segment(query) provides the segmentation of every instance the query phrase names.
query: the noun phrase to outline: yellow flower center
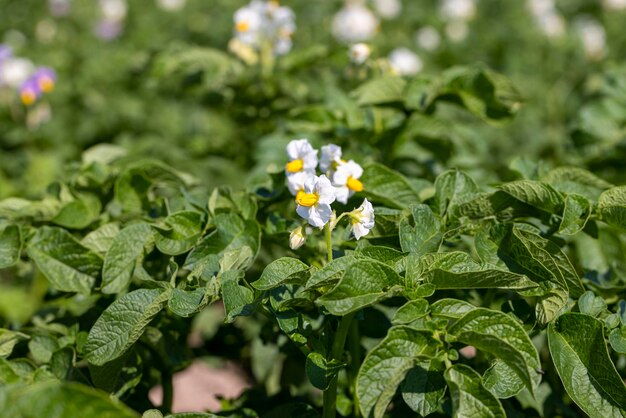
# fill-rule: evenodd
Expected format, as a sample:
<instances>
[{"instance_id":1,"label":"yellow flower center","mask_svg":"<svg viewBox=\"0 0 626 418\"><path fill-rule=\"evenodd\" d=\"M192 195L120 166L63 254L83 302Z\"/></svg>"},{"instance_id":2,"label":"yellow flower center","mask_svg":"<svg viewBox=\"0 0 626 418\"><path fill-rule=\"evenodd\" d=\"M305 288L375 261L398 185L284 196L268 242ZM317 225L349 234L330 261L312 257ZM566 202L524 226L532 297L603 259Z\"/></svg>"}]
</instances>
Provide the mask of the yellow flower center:
<instances>
[{"instance_id":1,"label":"yellow flower center","mask_svg":"<svg viewBox=\"0 0 626 418\"><path fill-rule=\"evenodd\" d=\"M36 100L36 96L33 92L29 91L25 91L21 93L21 100L24 105L28 106L33 104Z\"/></svg>"},{"instance_id":2,"label":"yellow flower center","mask_svg":"<svg viewBox=\"0 0 626 418\"><path fill-rule=\"evenodd\" d=\"M250 26L248 22L244 20L237 22L235 26L237 31L240 32L247 32L250 28Z\"/></svg>"},{"instance_id":3,"label":"yellow flower center","mask_svg":"<svg viewBox=\"0 0 626 418\"><path fill-rule=\"evenodd\" d=\"M307 207L311 207L315 205L319 200L319 195L318 195L314 193L307 193L302 190L300 191L299 191L296 197L296 203L299 205Z\"/></svg>"},{"instance_id":4,"label":"yellow flower center","mask_svg":"<svg viewBox=\"0 0 626 418\"><path fill-rule=\"evenodd\" d=\"M54 88L54 83L50 78L46 77L39 81L39 86L42 91L46 93L51 92Z\"/></svg>"},{"instance_id":5,"label":"yellow flower center","mask_svg":"<svg viewBox=\"0 0 626 418\"><path fill-rule=\"evenodd\" d=\"M286 164L286 171L290 173L295 173L301 171L303 168L304 163L302 159L296 159Z\"/></svg>"},{"instance_id":6,"label":"yellow flower center","mask_svg":"<svg viewBox=\"0 0 626 418\"><path fill-rule=\"evenodd\" d=\"M349 189L356 192L361 192L364 188L363 183L359 180L351 176L348 179L346 184Z\"/></svg>"}]
</instances>

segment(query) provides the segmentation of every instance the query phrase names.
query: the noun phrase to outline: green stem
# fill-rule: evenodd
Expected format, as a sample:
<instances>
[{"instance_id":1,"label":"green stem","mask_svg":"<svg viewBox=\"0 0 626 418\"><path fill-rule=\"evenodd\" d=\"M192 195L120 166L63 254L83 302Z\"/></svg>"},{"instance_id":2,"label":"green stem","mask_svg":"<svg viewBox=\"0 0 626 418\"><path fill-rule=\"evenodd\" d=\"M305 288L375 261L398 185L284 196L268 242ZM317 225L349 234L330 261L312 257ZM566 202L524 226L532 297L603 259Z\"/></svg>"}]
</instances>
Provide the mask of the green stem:
<instances>
[{"instance_id":1,"label":"green stem","mask_svg":"<svg viewBox=\"0 0 626 418\"><path fill-rule=\"evenodd\" d=\"M172 411L173 395L173 386L172 375L169 371L161 370L161 383L163 391L163 395L162 402L160 409L163 413L168 414Z\"/></svg>"},{"instance_id":2,"label":"green stem","mask_svg":"<svg viewBox=\"0 0 626 418\"><path fill-rule=\"evenodd\" d=\"M330 222L327 222L325 226L325 238L327 249L327 261L329 262L333 260L332 249L332 231L330 226Z\"/></svg>"},{"instance_id":3,"label":"green stem","mask_svg":"<svg viewBox=\"0 0 626 418\"><path fill-rule=\"evenodd\" d=\"M346 338L350 329L350 326L355 313L351 313L341 318L341 319L335 333L331 351L331 355L330 360L340 360L343 355ZM323 398L323 418L336 418L337 379L337 374L332 379L327 390L324 391Z\"/></svg>"},{"instance_id":4,"label":"green stem","mask_svg":"<svg viewBox=\"0 0 626 418\"><path fill-rule=\"evenodd\" d=\"M350 329L348 344L348 348L350 352L350 358L349 379L350 377L352 395L354 400L354 405L353 418L360 418L360 412L357 395L356 387L358 372L360 367L362 354L361 350L359 329L358 325L358 321L352 321Z\"/></svg>"}]
</instances>

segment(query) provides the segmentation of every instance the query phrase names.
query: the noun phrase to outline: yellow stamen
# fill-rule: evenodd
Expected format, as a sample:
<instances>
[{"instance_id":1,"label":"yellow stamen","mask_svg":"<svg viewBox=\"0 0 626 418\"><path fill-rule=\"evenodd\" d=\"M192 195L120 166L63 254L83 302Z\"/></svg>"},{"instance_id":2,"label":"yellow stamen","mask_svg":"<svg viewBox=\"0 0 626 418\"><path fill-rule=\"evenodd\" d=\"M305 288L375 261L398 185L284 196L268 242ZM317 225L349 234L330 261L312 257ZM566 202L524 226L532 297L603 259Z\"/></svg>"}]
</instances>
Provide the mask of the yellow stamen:
<instances>
[{"instance_id":1,"label":"yellow stamen","mask_svg":"<svg viewBox=\"0 0 626 418\"><path fill-rule=\"evenodd\" d=\"M33 93L29 91L24 91L26 92L21 93L21 100L24 105L28 106L33 104L36 100L36 95Z\"/></svg>"},{"instance_id":2,"label":"yellow stamen","mask_svg":"<svg viewBox=\"0 0 626 418\"><path fill-rule=\"evenodd\" d=\"M300 192L299 192L296 198L296 202L297 204L302 206L309 207L314 206L319 201L319 197L317 194L313 193L306 193L302 191Z\"/></svg>"},{"instance_id":3,"label":"yellow stamen","mask_svg":"<svg viewBox=\"0 0 626 418\"><path fill-rule=\"evenodd\" d=\"M39 86L42 91L46 93L51 92L54 88L54 83L51 79L46 77L46 78L41 79L39 83Z\"/></svg>"},{"instance_id":4,"label":"yellow stamen","mask_svg":"<svg viewBox=\"0 0 626 418\"><path fill-rule=\"evenodd\" d=\"M359 180L351 176L348 179L347 184L346 184L349 189L356 192L361 192L364 188L363 183Z\"/></svg>"},{"instance_id":5,"label":"yellow stamen","mask_svg":"<svg viewBox=\"0 0 626 418\"><path fill-rule=\"evenodd\" d=\"M300 171L303 169L304 161L300 159L296 159L286 164L286 171L290 173L295 173Z\"/></svg>"},{"instance_id":6,"label":"yellow stamen","mask_svg":"<svg viewBox=\"0 0 626 418\"><path fill-rule=\"evenodd\" d=\"M236 23L235 27L238 32L247 32L250 28L250 26L248 22L244 20Z\"/></svg>"}]
</instances>

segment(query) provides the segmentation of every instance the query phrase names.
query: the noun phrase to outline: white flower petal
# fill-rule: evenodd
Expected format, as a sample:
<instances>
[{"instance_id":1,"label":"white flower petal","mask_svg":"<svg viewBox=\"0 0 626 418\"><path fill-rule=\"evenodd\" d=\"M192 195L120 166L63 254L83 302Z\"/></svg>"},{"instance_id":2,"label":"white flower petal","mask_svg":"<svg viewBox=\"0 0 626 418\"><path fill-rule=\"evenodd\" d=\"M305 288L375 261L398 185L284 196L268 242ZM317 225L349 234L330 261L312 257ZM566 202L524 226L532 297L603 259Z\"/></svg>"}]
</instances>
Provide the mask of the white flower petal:
<instances>
[{"instance_id":1,"label":"white flower petal","mask_svg":"<svg viewBox=\"0 0 626 418\"><path fill-rule=\"evenodd\" d=\"M345 186L340 186L342 187L337 187L335 188L336 198L337 201L343 204L346 204L348 200L351 195L350 190L349 188Z\"/></svg>"}]
</instances>

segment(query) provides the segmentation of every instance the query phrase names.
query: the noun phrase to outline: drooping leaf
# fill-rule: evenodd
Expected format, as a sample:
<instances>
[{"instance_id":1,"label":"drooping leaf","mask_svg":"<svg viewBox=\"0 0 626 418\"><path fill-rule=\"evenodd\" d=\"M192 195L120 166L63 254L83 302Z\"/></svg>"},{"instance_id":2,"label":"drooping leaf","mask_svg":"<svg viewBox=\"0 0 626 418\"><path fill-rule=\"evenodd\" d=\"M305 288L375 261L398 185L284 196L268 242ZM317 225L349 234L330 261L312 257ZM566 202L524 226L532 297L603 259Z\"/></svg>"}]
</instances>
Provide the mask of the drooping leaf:
<instances>
[{"instance_id":1,"label":"drooping leaf","mask_svg":"<svg viewBox=\"0 0 626 418\"><path fill-rule=\"evenodd\" d=\"M129 283L133 273L137 259L145 252L144 247L154 238L154 232L148 223L140 222L126 227L114 238L106 255L104 261L102 277L102 292L109 294L118 293L126 289Z\"/></svg>"},{"instance_id":2,"label":"drooping leaf","mask_svg":"<svg viewBox=\"0 0 626 418\"><path fill-rule=\"evenodd\" d=\"M171 290L163 291L156 289L138 289L122 296L111 304L101 315L90 330L84 349L85 357L91 364L101 365L117 358L126 352L141 336L145 328L149 323L164 307L170 295Z\"/></svg>"},{"instance_id":3,"label":"drooping leaf","mask_svg":"<svg viewBox=\"0 0 626 418\"><path fill-rule=\"evenodd\" d=\"M499 188L503 191L524 203L542 210L549 213L561 213L563 206L563 196L550 185L542 182L530 180L521 180L502 184Z\"/></svg>"},{"instance_id":4,"label":"drooping leaf","mask_svg":"<svg viewBox=\"0 0 626 418\"><path fill-rule=\"evenodd\" d=\"M436 352L438 344L429 332L416 330L406 326L397 326L389 329L387 336L375 347L368 353L358 373L356 388L360 409L365 418L381 418L400 384L404 379L408 371L421 361L428 359Z\"/></svg>"},{"instance_id":5,"label":"drooping leaf","mask_svg":"<svg viewBox=\"0 0 626 418\"><path fill-rule=\"evenodd\" d=\"M309 266L297 259L289 257L283 257L274 261L267 265L259 279L251 284L253 287L260 290L268 290L280 285L291 281L295 279L306 280L303 274L305 272L309 269Z\"/></svg>"},{"instance_id":6,"label":"drooping leaf","mask_svg":"<svg viewBox=\"0 0 626 418\"><path fill-rule=\"evenodd\" d=\"M208 287L200 287L194 290L172 289L171 296L168 301L168 308L177 315L183 317L188 317L197 313L201 310L208 304L219 297L219 294L212 295Z\"/></svg>"},{"instance_id":7,"label":"drooping leaf","mask_svg":"<svg viewBox=\"0 0 626 418\"><path fill-rule=\"evenodd\" d=\"M468 366L461 364L456 364L446 370L444 374L445 379L448 385L453 405L453 418L473 417L496 418L507 418L502 406L498 399L482 385L480 375Z\"/></svg>"},{"instance_id":8,"label":"drooping leaf","mask_svg":"<svg viewBox=\"0 0 626 418\"><path fill-rule=\"evenodd\" d=\"M89 294L100 272L102 260L99 256L80 244L74 237L65 230L55 227L42 227L37 232L28 245L28 254L56 290Z\"/></svg>"},{"instance_id":9,"label":"drooping leaf","mask_svg":"<svg viewBox=\"0 0 626 418\"><path fill-rule=\"evenodd\" d=\"M243 277L243 272L239 270L229 270L222 273L220 278L222 293L222 297L226 314L226 322L230 322L234 321L235 317L242 315L249 315L253 312L254 308L252 304L254 301L254 293L247 287L240 284L240 282Z\"/></svg>"},{"instance_id":10,"label":"drooping leaf","mask_svg":"<svg viewBox=\"0 0 626 418\"><path fill-rule=\"evenodd\" d=\"M587 315L575 313L565 313L548 326L548 343L552 359L563 384L568 394L581 409L592 418L621 418L626 417L626 386L617 372L608 354L605 341L602 322Z\"/></svg>"},{"instance_id":11,"label":"drooping leaf","mask_svg":"<svg viewBox=\"0 0 626 418\"><path fill-rule=\"evenodd\" d=\"M559 233L567 235L573 235L581 231L585 226L591 214L591 203L585 198L579 195L573 194L565 196L563 215L559 229Z\"/></svg>"},{"instance_id":12,"label":"drooping leaf","mask_svg":"<svg viewBox=\"0 0 626 418\"><path fill-rule=\"evenodd\" d=\"M344 366L344 364L337 360L328 361L322 354L316 352L312 352L307 356L305 368L308 378L312 385L321 390L327 390L331 382L331 381Z\"/></svg>"},{"instance_id":13,"label":"drooping leaf","mask_svg":"<svg viewBox=\"0 0 626 418\"><path fill-rule=\"evenodd\" d=\"M383 264L367 260L358 260L349 266L338 284L329 292L321 296L316 303L324 307L332 314L341 316L368 306L385 298L393 296L392 287L401 284L401 278L394 270Z\"/></svg>"},{"instance_id":14,"label":"drooping leaf","mask_svg":"<svg viewBox=\"0 0 626 418\"><path fill-rule=\"evenodd\" d=\"M446 383L443 375L444 367L440 361L436 360L422 360L413 368L408 372L405 379L401 385L401 391L403 399L412 410L424 417L438 410L443 400L444 395L446 391Z\"/></svg>"}]
</instances>

